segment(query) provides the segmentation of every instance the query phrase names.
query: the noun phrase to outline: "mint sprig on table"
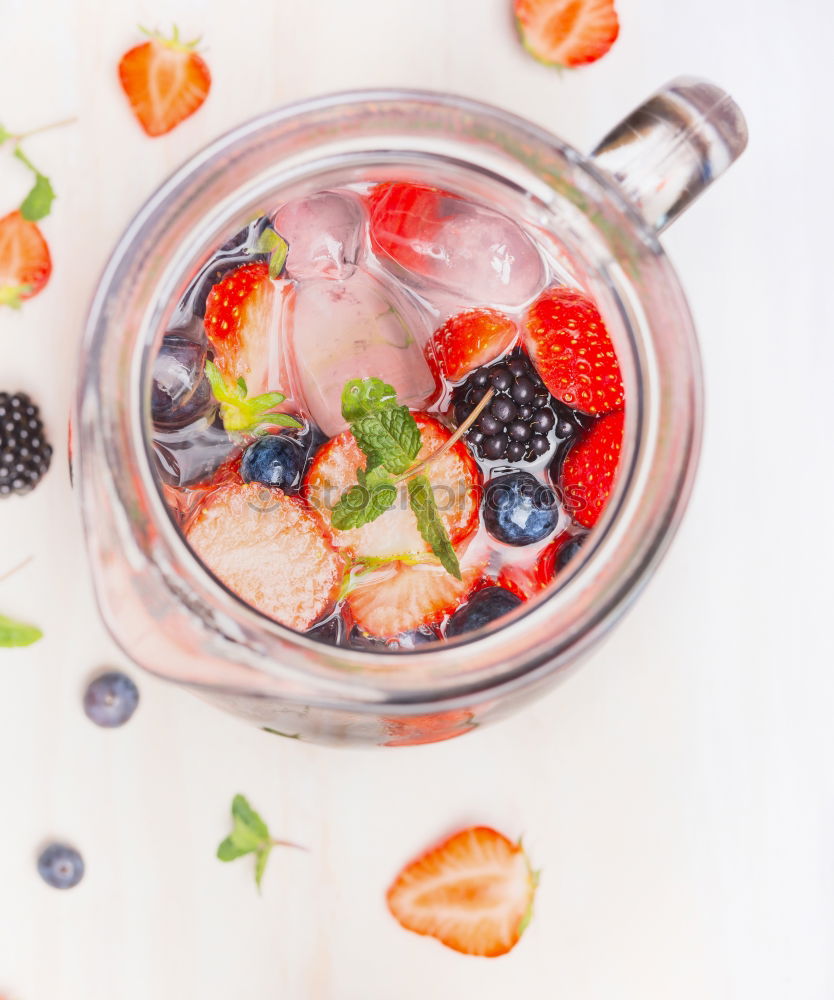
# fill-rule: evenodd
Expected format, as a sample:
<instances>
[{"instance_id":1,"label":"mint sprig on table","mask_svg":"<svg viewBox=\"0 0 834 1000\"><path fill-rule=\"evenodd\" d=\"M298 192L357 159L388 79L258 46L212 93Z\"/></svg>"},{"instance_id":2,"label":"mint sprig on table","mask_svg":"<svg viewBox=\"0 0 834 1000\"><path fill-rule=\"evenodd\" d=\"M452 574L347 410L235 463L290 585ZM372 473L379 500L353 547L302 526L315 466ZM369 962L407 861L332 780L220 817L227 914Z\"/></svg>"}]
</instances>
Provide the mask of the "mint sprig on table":
<instances>
[{"instance_id":1,"label":"mint sprig on table","mask_svg":"<svg viewBox=\"0 0 834 1000\"><path fill-rule=\"evenodd\" d=\"M243 378L233 381L227 380L212 361L206 361L205 371L215 398L220 403L220 414L225 430L232 432L253 432L263 425L269 425L300 429L302 425L296 418L281 412L275 412L275 408L285 401L285 395L277 391L249 397L246 383Z\"/></svg>"},{"instance_id":2,"label":"mint sprig on table","mask_svg":"<svg viewBox=\"0 0 834 1000\"><path fill-rule=\"evenodd\" d=\"M429 478L418 472L426 463L414 464L422 445L420 430L408 407L398 403L395 388L379 379L367 378L347 381L342 394L342 416L349 424L356 443L366 456L366 467L357 471L357 483L344 493L332 510L332 525L338 530L347 530L371 522L380 516L394 504L400 483L406 481L409 501L421 535L445 569L458 579L462 579L459 563L439 513Z\"/></svg>"},{"instance_id":3,"label":"mint sprig on table","mask_svg":"<svg viewBox=\"0 0 834 1000\"><path fill-rule=\"evenodd\" d=\"M268 826L243 795L239 794L234 797L232 804L233 830L229 836L220 843L217 850L217 858L225 863L253 853L255 857L255 881L259 890L272 847L283 846L304 849L298 844L272 838Z\"/></svg>"},{"instance_id":4,"label":"mint sprig on table","mask_svg":"<svg viewBox=\"0 0 834 1000\"><path fill-rule=\"evenodd\" d=\"M21 146L21 142L35 134L72 123L76 119L70 119L21 133L12 133L0 124L0 146L9 141L14 142L13 156L21 162L34 176L34 183L19 207L22 217L28 221L37 222L49 215L56 195L48 177L42 173L28 157Z\"/></svg>"}]
</instances>

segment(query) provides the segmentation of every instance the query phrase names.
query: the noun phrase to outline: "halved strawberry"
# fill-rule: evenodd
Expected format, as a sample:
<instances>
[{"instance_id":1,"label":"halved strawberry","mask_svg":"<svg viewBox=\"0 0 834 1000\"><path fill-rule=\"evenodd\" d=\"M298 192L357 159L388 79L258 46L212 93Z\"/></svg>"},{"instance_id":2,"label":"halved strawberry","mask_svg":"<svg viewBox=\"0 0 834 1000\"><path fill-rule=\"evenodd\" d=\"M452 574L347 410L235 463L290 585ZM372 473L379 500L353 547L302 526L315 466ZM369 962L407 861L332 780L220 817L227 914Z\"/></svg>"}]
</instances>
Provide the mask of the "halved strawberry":
<instances>
[{"instance_id":1,"label":"halved strawberry","mask_svg":"<svg viewBox=\"0 0 834 1000\"><path fill-rule=\"evenodd\" d=\"M426 471L433 488L441 519L452 544L456 546L473 532L478 522L480 474L478 467L462 441L458 441L448 452L430 464ZM409 505L406 485L402 484L394 505L374 521L354 529L333 532L334 544L339 548L349 549L355 556L388 559L406 553L425 553L431 551L419 532L414 514ZM348 429L332 439L317 453L305 480L303 494L313 508L318 511L329 527L332 509L346 490L357 482L357 470L365 467L366 458ZM450 432L434 418L419 412L413 415L421 433L422 447L415 461L421 461L438 450L451 436Z\"/></svg>"},{"instance_id":2,"label":"halved strawberry","mask_svg":"<svg viewBox=\"0 0 834 1000\"><path fill-rule=\"evenodd\" d=\"M403 182L385 182L375 186L367 196L370 218L370 236L376 248L386 254L406 269L420 273L424 266L425 248L437 233L440 225L450 214L455 202L461 202L454 194L426 185Z\"/></svg>"},{"instance_id":3,"label":"halved strawberry","mask_svg":"<svg viewBox=\"0 0 834 1000\"><path fill-rule=\"evenodd\" d=\"M425 625L435 624L454 611L474 587L483 571L483 566L462 567L462 579L458 580L437 562L407 562L396 560L361 576L347 598L353 617L362 630L375 637L389 638Z\"/></svg>"},{"instance_id":4,"label":"halved strawberry","mask_svg":"<svg viewBox=\"0 0 834 1000\"><path fill-rule=\"evenodd\" d=\"M204 60L194 49L196 42L182 42L176 28L170 39L153 32L151 39L132 48L121 59L118 69L121 85L140 124L149 136L156 137L168 132L199 109L208 95L211 83L210 71Z\"/></svg>"},{"instance_id":5,"label":"halved strawberry","mask_svg":"<svg viewBox=\"0 0 834 1000\"><path fill-rule=\"evenodd\" d=\"M222 372L234 380L240 377L246 378L251 395L266 387L269 356L269 340L276 288L270 279L267 263L259 261L242 265L228 274L211 289L207 298L204 323L206 332L215 354L215 362Z\"/></svg>"},{"instance_id":6,"label":"halved strawberry","mask_svg":"<svg viewBox=\"0 0 834 1000\"><path fill-rule=\"evenodd\" d=\"M572 67L594 62L603 56L615 42L619 33L619 24L613 0L515 0L513 4L517 27L524 46L534 57L545 64Z\"/></svg>"},{"instance_id":7,"label":"halved strawberry","mask_svg":"<svg viewBox=\"0 0 834 1000\"><path fill-rule=\"evenodd\" d=\"M566 405L590 414L600 414L622 409L624 402L624 390L619 362L597 307L589 297L577 289L565 286L556 286L543 293L529 309L524 324L525 344L537 370L551 393Z\"/></svg>"},{"instance_id":8,"label":"halved strawberry","mask_svg":"<svg viewBox=\"0 0 834 1000\"><path fill-rule=\"evenodd\" d=\"M516 339L518 331L515 321L505 314L493 309L471 309L453 316L437 329L425 349L427 360L434 374L452 382L458 382L475 369L493 361L510 348Z\"/></svg>"},{"instance_id":9,"label":"halved strawberry","mask_svg":"<svg viewBox=\"0 0 834 1000\"><path fill-rule=\"evenodd\" d=\"M575 521L589 528L596 523L603 511L611 491L619 462L624 426L624 414L620 412L607 415L599 419L579 442L572 447L565 459L560 482L564 505Z\"/></svg>"},{"instance_id":10,"label":"halved strawberry","mask_svg":"<svg viewBox=\"0 0 834 1000\"><path fill-rule=\"evenodd\" d=\"M13 211L0 219L0 304L19 309L23 300L31 298L40 292L49 279L52 267L49 249L45 239L36 223L24 219L19 211Z\"/></svg>"},{"instance_id":11,"label":"halved strawberry","mask_svg":"<svg viewBox=\"0 0 834 1000\"><path fill-rule=\"evenodd\" d=\"M492 828L480 826L459 831L405 867L388 890L387 900L390 911L403 927L416 933L434 937L450 948L466 954L493 957L505 954L514 947L531 919L537 880L523 848Z\"/></svg>"},{"instance_id":12,"label":"halved strawberry","mask_svg":"<svg viewBox=\"0 0 834 1000\"><path fill-rule=\"evenodd\" d=\"M227 483L208 494L186 531L189 544L210 570L231 590L253 607L282 624L298 630L306 629L333 605L343 575L343 561L323 532L319 519L312 514L301 499L261 485Z\"/></svg>"}]
</instances>

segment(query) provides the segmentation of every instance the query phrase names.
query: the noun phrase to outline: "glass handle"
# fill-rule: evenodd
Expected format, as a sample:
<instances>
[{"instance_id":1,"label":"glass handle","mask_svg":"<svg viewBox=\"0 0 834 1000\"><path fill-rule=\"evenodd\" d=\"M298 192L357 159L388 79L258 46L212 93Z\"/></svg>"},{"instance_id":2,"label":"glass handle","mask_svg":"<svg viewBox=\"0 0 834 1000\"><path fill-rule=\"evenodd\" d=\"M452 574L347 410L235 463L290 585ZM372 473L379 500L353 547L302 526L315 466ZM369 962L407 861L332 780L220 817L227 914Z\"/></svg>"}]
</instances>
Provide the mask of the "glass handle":
<instances>
[{"instance_id":1,"label":"glass handle","mask_svg":"<svg viewBox=\"0 0 834 1000\"><path fill-rule=\"evenodd\" d=\"M748 136L746 123L740 108L727 93L709 82L693 77L678 77L659 90L615 127L594 149L592 155L597 164L616 179L626 195L659 234L690 205L692 201L733 163L746 148Z\"/></svg>"}]
</instances>

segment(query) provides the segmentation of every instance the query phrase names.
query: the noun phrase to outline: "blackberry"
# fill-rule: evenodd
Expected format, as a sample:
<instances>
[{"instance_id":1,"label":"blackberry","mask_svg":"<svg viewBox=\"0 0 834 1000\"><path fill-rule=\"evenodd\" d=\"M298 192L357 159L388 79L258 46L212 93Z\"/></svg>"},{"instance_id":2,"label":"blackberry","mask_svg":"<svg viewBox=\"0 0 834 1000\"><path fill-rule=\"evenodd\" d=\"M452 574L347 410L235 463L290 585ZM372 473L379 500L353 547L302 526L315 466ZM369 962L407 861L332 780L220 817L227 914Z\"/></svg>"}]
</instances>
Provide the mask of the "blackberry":
<instances>
[{"instance_id":1,"label":"blackberry","mask_svg":"<svg viewBox=\"0 0 834 1000\"><path fill-rule=\"evenodd\" d=\"M524 350L517 349L508 356L472 372L452 394L453 414L458 425L464 421L491 387L495 395L466 434L467 442L478 457L491 461L502 460L512 463L537 461L568 439L572 440L578 430L573 412L550 395Z\"/></svg>"},{"instance_id":2,"label":"blackberry","mask_svg":"<svg viewBox=\"0 0 834 1000\"><path fill-rule=\"evenodd\" d=\"M33 490L49 467L53 449L46 439L38 408L27 394L0 392L0 498L13 494L23 495Z\"/></svg>"}]
</instances>

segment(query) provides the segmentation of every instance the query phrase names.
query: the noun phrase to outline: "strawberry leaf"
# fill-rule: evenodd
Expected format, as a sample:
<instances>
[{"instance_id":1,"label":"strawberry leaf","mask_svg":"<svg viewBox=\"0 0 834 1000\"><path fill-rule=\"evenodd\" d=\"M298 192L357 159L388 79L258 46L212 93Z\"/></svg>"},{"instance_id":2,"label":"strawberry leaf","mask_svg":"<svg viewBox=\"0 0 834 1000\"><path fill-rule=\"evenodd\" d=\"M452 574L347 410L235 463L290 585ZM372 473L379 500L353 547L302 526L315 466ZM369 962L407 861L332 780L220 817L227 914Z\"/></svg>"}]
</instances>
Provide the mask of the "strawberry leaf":
<instances>
[{"instance_id":1,"label":"strawberry leaf","mask_svg":"<svg viewBox=\"0 0 834 1000\"><path fill-rule=\"evenodd\" d=\"M302 424L295 418L285 413L275 412L275 408L285 401L286 397L282 393L275 391L248 398L248 390L244 379L240 378L235 382L228 382L212 361L206 361L205 370L213 393L220 406L220 415L225 429L230 432L252 433L264 425L301 428Z\"/></svg>"},{"instance_id":2,"label":"strawberry leaf","mask_svg":"<svg viewBox=\"0 0 834 1000\"><path fill-rule=\"evenodd\" d=\"M19 309L22 307L23 297L32 290L32 284L22 284L20 285L10 285L0 286L0 305L5 305L14 309Z\"/></svg>"},{"instance_id":3,"label":"strawberry leaf","mask_svg":"<svg viewBox=\"0 0 834 1000\"><path fill-rule=\"evenodd\" d=\"M417 475L407 483L411 508L415 515L420 533L446 570L460 581L461 571L457 557L439 514L429 479L424 475Z\"/></svg>"},{"instance_id":4,"label":"strawberry leaf","mask_svg":"<svg viewBox=\"0 0 834 1000\"><path fill-rule=\"evenodd\" d=\"M255 252L269 254L269 262L268 269L270 278L275 279L279 278L284 270L289 249L289 245L285 239L272 228L268 227L263 231L254 247Z\"/></svg>"},{"instance_id":5,"label":"strawberry leaf","mask_svg":"<svg viewBox=\"0 0 834 1000\"><path fill-rule=\"evenodd\" d=\"M37 222L49 214L55 197L55 193L48 178L40 172L28 158L19 145L14 151L13 155L25 165L35 176L35 183L20 206L21 215L29 221Z\"/></svg>"},{"instance_id":6,"label":"strawberry leaf","mask_svg":"<svg viewBox=\"0 0 834 1000\"><path fill-rule=\"evenodd\" d=\"M343 390L341 403L342 415L345 420L350 423L357 421L367 414L378 412L397 405L396 392L392 386L376 378L353 379L346 383Z\"/></svg>"},{"instance_id":7,"label":"strawberry leaf","mask_svg":"<svg viewBox=\"0 0 834 1000\"><path fill-rule=\"evenodd\" d=\"M0 647L8 648L29 646L42 638L43 634L41 630L34 626L13 620L0 614Z\"/></svg>"},{"instance_id":8,"label":"strawberry leaf","mask_svg":"<svg viewBox=\"0 0 834 1000\"><path fill-rule=\"evenodd\" d=\"M354 437L361 450L372 460L378 460L390 472L396 475L403 473L411 466L421 446L421 438L419 428L413 416L406 406L396 406L368 413L350 426Z\"/></svg>"}]
</instances>

